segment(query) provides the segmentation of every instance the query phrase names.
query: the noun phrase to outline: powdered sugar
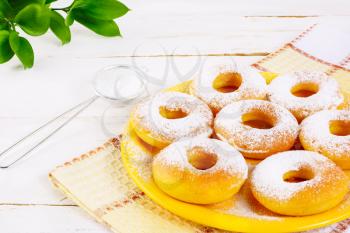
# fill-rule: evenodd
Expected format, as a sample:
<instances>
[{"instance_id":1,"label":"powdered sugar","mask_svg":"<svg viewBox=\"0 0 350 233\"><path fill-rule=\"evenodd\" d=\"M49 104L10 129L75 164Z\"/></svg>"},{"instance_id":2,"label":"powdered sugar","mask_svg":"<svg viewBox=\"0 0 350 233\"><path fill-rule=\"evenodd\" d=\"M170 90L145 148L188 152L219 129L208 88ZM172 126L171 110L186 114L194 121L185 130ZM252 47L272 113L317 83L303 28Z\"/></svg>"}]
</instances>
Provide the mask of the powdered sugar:
<instances>
[{"instance_id":1,"label":"powdered sugar","mask_svg":"<svg viewBox=\"0 0 350 233\"><path fill-rule=\"evenodd\" d=\"M127 158L132 166L136 171L135 172L145 181L150 181L152 178L152 167L151 165L153 160L153 156L150 152L138 145L136 141L131 137L129 133L124 133L123 136L123 140L122 138L124 149L123 147L124 153L125 153L129 154Z\"/></svg>"},{"instance_id":2,"label":"powdered sugar","mask_svg":"<svg viewBox=\"0 0 350 233\"><path fill-rule=\"evenodd\" d=\"M211 128L213 117L212 113L206 104L192 96L178 92L164 92L156 95L137 106L134 112L134 124L146 129L155 137L170 143L185 137L190 137L199 136L208 137L213 133ZM187 116L177 119L167 119L160 114L160 107L165 107L173 111L180 110L188 114Z\"/></svg>"},{"instance_id":3,"label":"powdered sugar","mask_svg":"<svg viewBox=\"0 0 350 233\"><path fill-rule=\"evenodd\" d=\"M330 109L334 109L341 104L343 100L338 83L335 79L330 77L323 73L315 72L300 71L294 73L278 77L272 81L268 87L268 99L273 102L285 107L293 113L299 121L318 111ZM297 97L291 93L291 89L295 86L303 83L311 83L317 85L318 89L317 93L308 97Z\"/></svg>"},{"instance_id":4,"label":"powdered sugar","mask_svg":"<svg viewBox=\"0 0 350 233\"><path fill-rule=\"evenodd\" d=\"M307 118L302 122L301 127L301 133L302 143L310 145L314 150L319 152L328 156L332 159L340 159L340 157L344 157L340 160L350 162L350 135L346 136L339 136L335 135L330 132L330 121L346 121L350 122L350 111L342 110L324 110L326 111L321 111Z\"/></svg>"},{"instance_id":5,"label":"powdered sugar","mask_svg":"<svg viewBox=\"0 0 350 233\"><path fill-rule=\"evenodd\" d=\"M251 181L253 188L262 195L275 199L282 202L287 201L292 198L300 191L308 187L315 187L314 194L317 195L317 185L321 185L326 177L324 173L327 169L336 167L334 163L333 163L325 157L315 152L303 151L289 151L285 152L282 152L269 157L257 165L252 174ZM290 171L296 171L306 166L313 170L314 177L312 179L302 182L294 183L286 182L283 178L284 174ZM328 174L328 176L332 176L332 174ZM330 177L335 179L337 177Z\"/></svg>"},{"instance_id":6,"label":"powdered sugar","mask_svg":"<svg viewBox=\"0 0 350 233\"><path fill-rule=\"evenodd\" d=\"M230 199L224 202L213 205L208 207L210 208L223 213L233 215L245 217L254 219L275 221L278 220L282 220L281 216L267 209L260 204L252 195L248 184L245 184L237 194L236 194Z\"/></svg>"},{"instance_id":7,"label":"powdered sugar","mask_svg":"<svg viewBox=\"0 0 350 233\"><path fill-rule=\"evenodd\" d=\"M244 100L228 105L221 110L215 119L214 126L215 131L218 137L222 140L228 141L232 145L236 147L240 151L244 153L267 153L278 152L278 150L287 150L293 145L298 133L298 124L296 120L288 110L276 104L267 101L257 100ZM257 112L262 113L268 117L274 123L272 129L261 129L253 128L247 125L243 124L242 115L253 112Z\"/></svg>"},{"instance_id":8,"label":"powdered sugar","mask_svg":"<svg viewBox=\"0 0 350 233\"><path fill-rule=\"evenodd\" d=\"M237 176L243 179L247 179L248 168L246 163L242 155L238 151L228 144L219 140L214 139L195 137L197 138L186 138L176 142L167 147L160 152L155 158L156 162L162 163L166 166L175 166L182 170L187 169L195 173L201 174L202 173L212 173L214 174L218 171L225 171L230 174ZM204 151L217 155L217 161L215 165L210 168L205 170L201 170L197 169L189 162L187 152L196 147L203 148Z\"/></svg>"},{"instance_id":9,"label":"powdered sugar","mask_svg":"<svg viewBox=\"0 0 350 233\"><path fill-rule=\"evenodd\" d=\"M221 59L216 61L212 61L205 63L203 69L199 75L195 77L190 88L190 92L194 95L201 99L208 104L210 108L216 112L225 106L229 104L240 100L249 99L266 99L266 83L263 77L255 70L249 67L239 67L231 60L225 59ZM239 87L236 91L225 93L220 92L213 87L213 83L216 78L219 74L231 72L240 74L242 79L241 85Z\"/></svg>"}]
</instances>

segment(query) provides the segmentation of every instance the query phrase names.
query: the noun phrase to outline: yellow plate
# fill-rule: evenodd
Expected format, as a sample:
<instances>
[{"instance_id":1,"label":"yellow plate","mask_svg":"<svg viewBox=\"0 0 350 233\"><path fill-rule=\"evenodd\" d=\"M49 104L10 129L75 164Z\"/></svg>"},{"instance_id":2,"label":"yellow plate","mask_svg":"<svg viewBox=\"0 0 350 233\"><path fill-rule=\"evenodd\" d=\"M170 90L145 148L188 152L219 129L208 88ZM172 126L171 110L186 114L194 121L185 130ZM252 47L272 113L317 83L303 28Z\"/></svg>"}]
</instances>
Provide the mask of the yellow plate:
<instances>
[{"instance_id":1,"label":"yellow plate","mask_svg":"<svg viewBox=\"0 0 350 233\"><path fill-rule=\"evenodd\" d=\"M128 173L141 190L154 201L166 209L179 216L197 223L225 230L244 232L291 232L308 230L325 226L342 220L350 217L350 195L347 195L343 202L336 207L320 214L301 217L289 217L278 215L268 210L259 204L251 194L249 188L245 184L238 194L234 195L231 199L224 202L213 205L199 205L182 202L167 195L158 188L152 179L151 168L152 157L157 151L144 143L135 134L130 126L128 126L121 141L121 152L124 165ZM174 91L187 92L190 81L188 81L168 89L166 91ZM268 72L261 74L269 81L277 76ZM251 170L254 166L253 161L248 161Z\"/></svg>"}]
</instances>

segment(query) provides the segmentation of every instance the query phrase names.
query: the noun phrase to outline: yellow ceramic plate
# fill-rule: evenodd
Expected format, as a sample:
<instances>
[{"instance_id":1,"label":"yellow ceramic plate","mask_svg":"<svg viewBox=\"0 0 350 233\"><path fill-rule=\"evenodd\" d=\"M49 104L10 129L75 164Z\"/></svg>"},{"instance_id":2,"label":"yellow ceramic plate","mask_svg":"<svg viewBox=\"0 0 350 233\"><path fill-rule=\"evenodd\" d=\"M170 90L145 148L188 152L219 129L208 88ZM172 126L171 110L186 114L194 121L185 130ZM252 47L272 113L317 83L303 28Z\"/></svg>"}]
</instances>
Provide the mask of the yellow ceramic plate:
<instances>
[{"instance_id":1,"label":"yellow ceramic plate","mask_svg":"<svg viewBox=\"0 0 350 233\"><path fill-rule=\"evenodd\" d=\"M121 143L121 152L124 165L131 177L141 190L155 202L177 215L200 224L231 231L248 232L291 232L308 230L325 226L342 220L350 217L350 195L347 196L344 201L334 208L320 214L301 217L287 217L278 215L268 210L259 204L251 194L249 189L246 184L232 199L213 205L197 205L183 202L169 196L160 190L153 181L151 171L151 165L152 157L158 151L147 145L138 138L129 125L124 133ZM167 90L175 91L187 92L190 81L188 81ZM277 75L264 72L263 76L269 81ZM253 161L248 161L250 168L254 167Z\"/></svg>"}]
</instances>

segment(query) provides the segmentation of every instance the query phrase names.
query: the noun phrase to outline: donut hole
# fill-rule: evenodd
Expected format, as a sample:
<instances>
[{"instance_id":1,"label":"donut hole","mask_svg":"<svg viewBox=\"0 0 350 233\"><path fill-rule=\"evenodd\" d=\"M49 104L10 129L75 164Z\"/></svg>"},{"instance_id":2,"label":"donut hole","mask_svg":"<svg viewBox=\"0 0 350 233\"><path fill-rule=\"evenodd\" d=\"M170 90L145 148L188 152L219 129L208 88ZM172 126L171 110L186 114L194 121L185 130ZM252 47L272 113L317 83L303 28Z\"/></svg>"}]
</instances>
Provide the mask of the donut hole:
<instances>
[{"instance_id":1,"label":"donut hole","mask_svg":"<svg viewBox=\"0 0 350 233\"><path fill-rule=\"evenodd\" d=\"M308 83L300 83L292 87L291 92L294 96L301 97L309 97L315 94L319 91L319 87L316 83L312 83L306 82Z\"/></svg>"},{"instance_id":2,"label":"donut hole","mask_svg":"<svg viewBox=\"0 0 350 233\"><path fill-rule=\"evenodd\" d=\"M181 109L171 109L164 106L162 106L159 108L159 112L161 116L167 119L178 119L186 117L189 114Z\"/></svg>"},{"instance_id":3,"label":"donut hole","mask_svg":"<svg viewBox=\"0 0 350 233\"><path fill-rule=\"evenodd\" d=\"M286 172L283 176L283 180L286 182L291 183L297 183L304 182L310 180L314 178L314 174L312 170L310 168L304 167L297 170L294 170Z\"/></svg>"},{"instance_id":4,"label":"donut hole","mask_svg":"<svg viewBox=\"0 0 350 233\"><path fill-rule=\"evenodd\" d=\"M214 166L217 162L218 158L216 154L205 151L203 148L199 147L195 147L193 148L187 152L188 162L195 168L201 170L205 170L209 169Z\"/></svg>"},{"instance_id":5,"label":"donut hole","mask_svg":"<svg viewBox=\"0 0 350 233\"><path fill-rule=\"evenodd\" d=\"M338 136L349 136L350 134L350 120L333 120L329 122L329 127L331 134Z\"/></svg>"},{"instance_id":6,"label":"donut hole","mask_svg":"<svg viewBox=\"0 0 350 233\"><path fill-rule=\"evenodd\" d=\"M228 93L236 91L241 85L242 81L242 77L239 73L233 72L224 72L226 73L221 73L217 76L213 82L213 88L218 91L224 93Z\"/></svg>"},{"instance_id":7,"label":"donut hole","mask_svg":"<svg viewBox=\"0 0 350 233\"><path fill-rule=\"evenodd\" d=\"M253 128L262 129L270 129L274 127L274 122L272 118L266 114L258 111L254 111L252 112L246 113L241 116L242 123L247 126L249 126Z\"/></svg>"}]
</instances>

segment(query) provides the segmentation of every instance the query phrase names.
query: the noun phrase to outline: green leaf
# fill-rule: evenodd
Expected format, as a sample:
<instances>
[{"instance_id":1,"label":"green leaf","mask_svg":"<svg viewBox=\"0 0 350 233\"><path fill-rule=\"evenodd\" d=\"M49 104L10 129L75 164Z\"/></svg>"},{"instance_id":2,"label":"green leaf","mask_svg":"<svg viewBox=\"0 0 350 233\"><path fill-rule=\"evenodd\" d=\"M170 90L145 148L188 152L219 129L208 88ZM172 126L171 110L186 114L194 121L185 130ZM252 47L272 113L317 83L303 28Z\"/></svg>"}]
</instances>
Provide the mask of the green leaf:
<instances>
[{"instance_id":1,"label":"green leaf","mask_svg":"<svg viewBox=\"0 0 350 233\"><path fill-rule=\"evenodd\" d=\"M122 16L126 14L129 10L129 8L122 3L116 0L104 0L100 1L92 0L77 0L74 4L72 10L78 10L82 12L87 16L93 18L101 19L106 20L111 20Z\"/></svg>"},{"instance_id":2,"label":"green leaf","mask_svg":"<svg viewBox=\"0 0 350 233\"><path fill-rule=\"evenodd\" d=\"M22 63L25 69L26 68L30 68L33 66L34 60L34 53L32 48L28 40L24 38L19 36L17 32L13 31L10 32L9 40L11 48Z\"/></svg>"},{"instance_id":3,"label":"green leaf","mask_svg":"<svg viewBox=\"0 0 350 233\"><path fill-rule=\"evenodd\" d=\"M35 4L44 5L45 1L46 0L8 0L10 4L16 12L18 12L28 5L33 4Z\"/></svg>"},{"instance_id":4,"label":"green leaf","mask_svg":"<svg viewBox=\"0 0 350 233\"><path fill-rule=\"evenodd\" d=\"M65 23L67 26L71 26L74 22L74 18L72 12L69 12L66 17L65 22Z\"/></svg>"},{"instance_id":5,"label":"green leaf","mask_svg":"<svg viewBox=\"0 0 350 233\"><path fill-rule=\"evenodd\" d=\"M15 22L28 34L34 36L38 36L43 34L46 33L50 25L50 11L48 7L44 5L34 4L30 4L24 8L17 14L15 18Z\"/></svg>"},{"instance_id":6,"label":"green leaf","mask_svg":"<svg viewBox=\"0 0 350 233\"><path fill-rule=\"evenodd\" d=\"M6 20L1 20L0 18L0 30L9 30L10 27L9 26L8 22L4 21Z\"/></svg>"},{"instance_id":7,"label":"green leaf","mask_svg":"<svg viewBox=\"0 0 350 233\"><path fill-rule=\"evenodd\" d=\"M56 0L46 0L45 3L46 4L51 4L53 2L58 1Z\"/></svg>"},{"instance_id":8,"label":"green leaf","mask_svg":"<svg viewBox=\"0 0 350 233\"><path fill-rule=\"evenodd\" d=\"M7 0L0 0L0 18L4 18L5 17L9 18L14 15L14 11L10 5Z\"/></svg>"},{"instance_id":9,"label":"green leaf","mask_svg":"<svg viewBox=\"0 0 350 233\"><path fill-rule=\"evenodd\" d=\"M9 39L9 32L4 30L1 30L0 33L0 64L8 61L13 57L14 53L11 48L10 46Z\"/></svg>"},{"instance_id":10,"label":"green leaf","mask_svg":"<svg viewBox=\"0 0 350 233\"><path fill-rule=\"evenodd\" d=\"M86 27L98 34L104 36L112 37L113 36L120 36L120 33L119 28L116 23L112 20L103 20L89 17L78 11L74 11L73 18L77 21Z\"/></svg>"},{"instance_id":11,"label":"green leaf","mask_svg":"<svg viewBox=\"0 0 350 233\"><path fill-rule=\"evenodd\" d=\"M58 13L55 11L51 11L50 28L57 37L61 40L62 44L64 44L70 42L71 38L71 34L70 30L68 26L66 26L64 18Z\"/></svg>"}]
</instances>

